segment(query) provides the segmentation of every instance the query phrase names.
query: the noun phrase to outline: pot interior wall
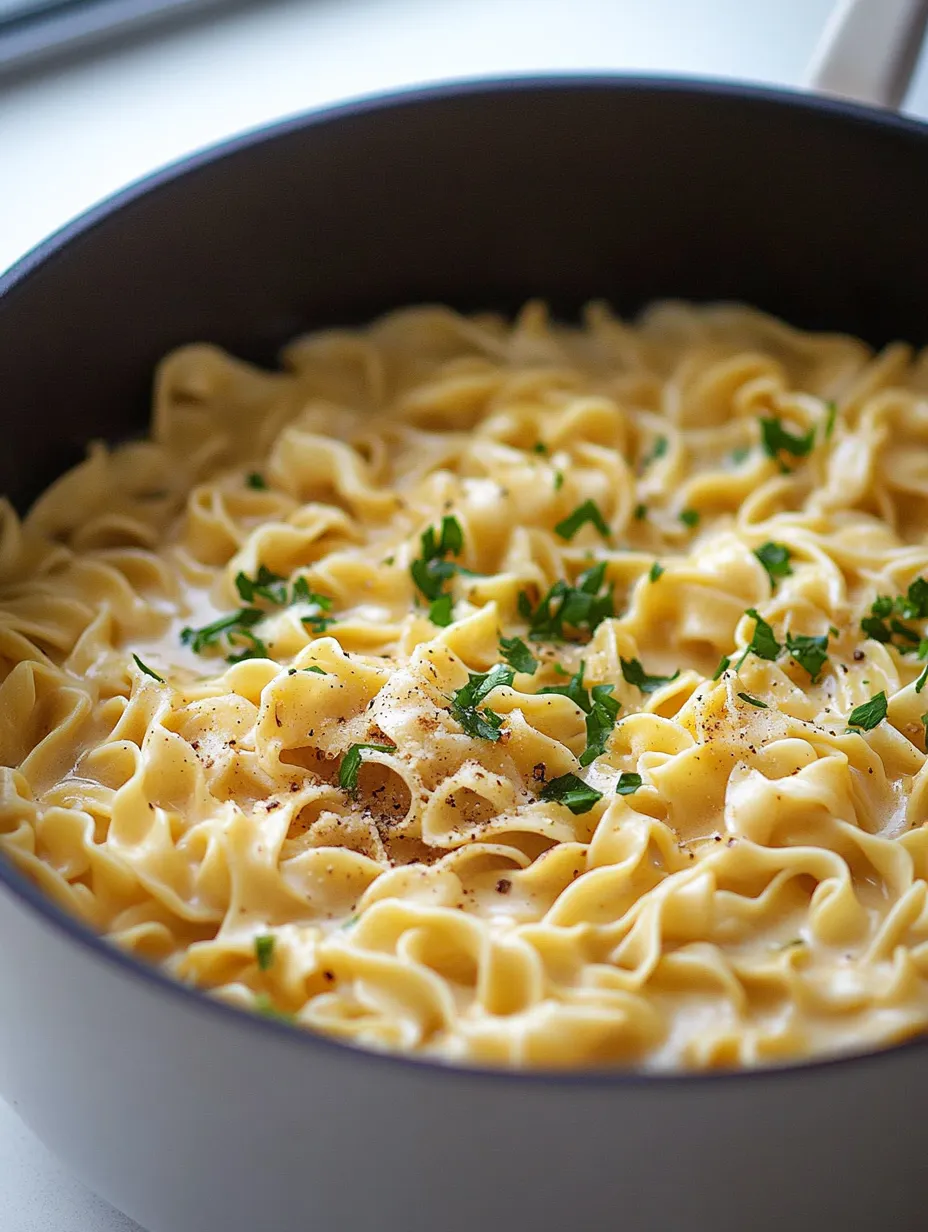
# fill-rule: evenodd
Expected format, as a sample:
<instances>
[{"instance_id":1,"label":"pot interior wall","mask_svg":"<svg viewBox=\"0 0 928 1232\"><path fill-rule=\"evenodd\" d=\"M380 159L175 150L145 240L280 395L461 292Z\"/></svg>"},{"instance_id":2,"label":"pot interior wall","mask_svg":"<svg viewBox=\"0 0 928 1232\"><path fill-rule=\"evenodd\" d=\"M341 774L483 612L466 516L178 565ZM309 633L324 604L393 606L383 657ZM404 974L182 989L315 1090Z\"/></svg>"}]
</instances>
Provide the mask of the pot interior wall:
<instances>
[{"instance_id":1,"label":"pot interior wall","mask_svg":"<svg viewBox=\"0 0 928 1232\"><path fill-rule=\"evenodd\" d=\"M748 301L806 326L845 329L877 343L899 336L921 345L928 336L928 299L923 290L923 225L928 213L928 137L915 124L866 116L836 105L695 84L587 81L445 90L285 126L265 141L248 140L180 175L162 176L148 194L136 195L11 277L0 300L0 407L9 446L0 456L0 488L22 505L79 455L88 438L122 438L145 423L152 368L165 351L186 341L210 340L268 364L280 343L307 327L357 321L403 303L437 299L465 308L513 309L529 296L545 296L565 315L591 297L606 297L625 313L661 296Z\"/></svg>"}]
</instances>

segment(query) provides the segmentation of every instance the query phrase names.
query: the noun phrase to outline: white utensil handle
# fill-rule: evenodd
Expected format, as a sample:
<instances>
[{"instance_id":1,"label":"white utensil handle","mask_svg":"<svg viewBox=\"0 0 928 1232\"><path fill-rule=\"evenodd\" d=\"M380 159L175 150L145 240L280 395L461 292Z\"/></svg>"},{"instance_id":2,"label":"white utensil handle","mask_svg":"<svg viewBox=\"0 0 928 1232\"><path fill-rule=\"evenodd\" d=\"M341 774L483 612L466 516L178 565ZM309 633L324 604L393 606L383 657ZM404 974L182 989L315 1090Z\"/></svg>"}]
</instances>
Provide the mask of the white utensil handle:
<instances>
[{"instance_id":1,"label":"white utensil handle","mask_svg":"<svg viewBox=\"0 0 928 1232\"><path fill-rule=\"evenodd\" d=\"M865 103L894 109L901 106L918 60L928 21L928 0L839 0L830 17L808 69L806 83L812 90Z\"/></svg>"}]
</instances>

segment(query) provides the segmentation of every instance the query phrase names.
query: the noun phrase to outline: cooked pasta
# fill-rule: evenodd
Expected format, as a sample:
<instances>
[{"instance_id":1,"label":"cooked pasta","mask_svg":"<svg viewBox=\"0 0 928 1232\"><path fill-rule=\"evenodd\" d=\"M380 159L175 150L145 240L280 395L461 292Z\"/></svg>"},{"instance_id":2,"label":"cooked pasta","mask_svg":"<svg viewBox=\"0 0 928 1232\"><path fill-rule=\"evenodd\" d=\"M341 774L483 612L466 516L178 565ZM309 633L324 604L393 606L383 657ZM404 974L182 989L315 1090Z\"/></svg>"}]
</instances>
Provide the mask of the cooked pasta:
<instances>
[{"instance_id":1,"label":"cooked pasta","mask_svg":"<svg viewBox=\"0 0 928 1232\"><path fill-rule=\"evenodd\" d=\"M0 849L48 894L118 946L223 999L364 1046L481 1065L706 1069L777 1063L892 1043L928 1025L928 937L925 725L928 713L928 358L899 343L876 354L853 337L803 333L748 308L662 303L628 325L594 304L578 329L552 323L541 304L529 304L515 322L427 307L395 312L365 330L317 332L290 345L281 371L261 372L205 344L182 348L159 368L150 440L90 448L87 459L46 491L22 522L7 504L0 520Z\"/></svg>"}]
</instances>

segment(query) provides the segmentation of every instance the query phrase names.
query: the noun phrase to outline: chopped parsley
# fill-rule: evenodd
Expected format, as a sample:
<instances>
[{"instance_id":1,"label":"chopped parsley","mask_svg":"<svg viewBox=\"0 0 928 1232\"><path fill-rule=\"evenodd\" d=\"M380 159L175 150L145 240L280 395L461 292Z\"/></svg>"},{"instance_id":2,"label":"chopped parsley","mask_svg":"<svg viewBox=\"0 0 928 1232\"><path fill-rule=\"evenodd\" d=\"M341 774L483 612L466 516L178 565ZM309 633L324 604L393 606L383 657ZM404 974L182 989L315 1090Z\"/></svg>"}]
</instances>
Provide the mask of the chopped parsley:
<instances>
[{"instance_id":1,"label":"chopped parsley","mask_svg":"<svg viewBox=\"0 0 928 1232\"><path fill-rule=\"evenodd\" d=\"M603 620L614 615L613 588L611 583L604 593L600 593L604 585L606 564L602 562L579 575L575 587L563 580L557 580L534 608L527 592L519 592L518 610L529 625L528 636L535 641L568 641L568 629L591 634Z\"/></svg>"},{"instance_id":2,"label":"chopped parsley","mask_svg":"<svg viewBox=\"0 0 928 1232\"><path fill-rule=\"evenodd\" d=\"M928 678L928 665L926 665L915 683L915 692L920 693L923 689Z\"/></svg>"},{"instance_id":3,"label":"chopped parsley","mask_svg":"<svg viewBox=\"0 0 928 1232\"><path fill-rule=\"evenodd\" d=\"M791 575L793 571L790 564L791 554L787 546L769 540L753 553L763 566L769 576L772 588L775 589L778 579Z\"/></svg>"},{"instance_id":4,"label":"chopped parsley","mask_svg":"<svg viewBox=\"0 0 928 1232\"><path fill-rule=\"evenodd\" d=\"M588 523L592 525L604 539L608 540L611 535L610 529L603 516L602 512L593 500L588 499L576 508L571 514L555 525L554 529L556 534L563 539L568 541L572 540L581 527Z\"/></svg>"},{"instance_id":5,"label":"chopped parsley","mask_svg":"<svg viewBox=\"0 0 928 1232\"><path fill-rule=\"evenodd\" d=\"M557 470L554 474L553 486L555 491L559 491L563 487L564 481L564 475L561 470Z\"/></svg>"},{"instance_id":6,"label":"chopped parsley","mask_svg":"<svg viewBox=\"0 0 928 1232\"><path fill-rule=\"evenodd\" d=\"M553 694L566 696L587 713L590 709L590 698L588 690L583 686L583 677L586 664L581 660L579 670L570 678L568 683L564 685L542 687L538 692L541 695Z\"/></svg>"},{"instance_id":7,"label":"chopped parsley","mask_svg":"<svg viewBox=\"0 0 928 1232\"><path fill-rule=\"evenodd\" d=\"M745 614L755 620L755 626L752 638L738 663L739 668L749 653L754 653L757 657L770 661L776 660L783 647L778 643L769 623L760 616L756 609L750 607Z\"/></svg>"},{"instance_id":8,"label":"chopped parsley","mask_svg":"<svg viewBox=\"0 0 928 1232\"><path fill-rule=\"evenodd\" d=\"M456 517L445 515L442 520L438 534L431 525L420 536L421 555L411 563L410 572L414 583L425 598L431 601L438 599L443 593L445 581L453 577L459 570L457 565L447 559L448 555L459 556L463 548L463 533Z\"/></svg>"},{"instance_id":9,"label":"chopped parsley","mask_svg":"<svg viewBox=\"0 0 928 1232\"><path fill-rule=\"evenodd\" d=\"M519 637L508 638L502 637L499 642L500 651L507 663L517 672L528 674L534 674L538 666L538 662L532 654L524 641Z\"/></svg>"},{"instance_id":10,"label":"chopped parsley","mask_svg":"<svg viewBox=\"0 0 928 1232\"><path fill-rule=\"evenodd\" d=\"M866 636L883 644L892 645L903 654L908 653L920 646L922 640L918 632L898 619L900 615L906 619L928 619L928 581L919 577L910 584L905 595L899 595L894 598L888 595L878 595L871 606L870 613L861 620L861 630Z\"/></svg>"},{"instance_id":11,"label":"chopped parsley","mask_svg":"<svg viewBox=\"0 0 928 1232\"><path fill-rule=\"evenodd\" d=\"M838 408L836 403L830 400L826 404L827 411L825 420L823 437L826 442L831 439L835 426Z\"/></svg>"},{"instance_id":12,"label":"chopped parsley","mask_svg":"<svg viewBox=\"0 0 928 1232\"><path fill-rule=\"evenodd\" d=\"M753 696L746 692L739 692L737 695L740 699L754 707L762 709L768 709L768 704Z\"/></svg>"},{"instance_id":13,"label":"chopped parsley","mask_svg":"<svg viewBox=\"0 0 928 1232\"><path fill-rule=\"evenodd\" d=\"M870 731L887 717L887 698L884 691L880 691L865 702L855 708L848 717L848 727Z\"/></svg>"},{"instance_id":14,"label":"chopped parsley","mask_svg":"<svg viewBox=\"0 0 928 1232\"><path fill-rule=\"evenodd\" d=\"M697 510L690 508L684 508L679 515L679 520L690 529L694 529L699 524L701 515Z\"/></svg>"},{"instance_id":15,"label":"chopped parsley","mask_svg":"<svg viewBox=\"0 0 928 1232\"><path fill-rule=\"evenodd\" d=\"M605 752L606 743L614 727L621 705L612 695L614 688L612 684L595 685L590 691L582 684L585 665L582 660L579 669L566 685L545 687L539 690L539 694L553 694L567 696L586 713L587 744L579 759L581 765L586 766Z\"/></svg>"},{"instance_id":16,"label":"chopped parsley","mask_svg":"<svg viewBox=\"0 0 928 1232\"><path fill-rule=\"evenodd\" d=\"M154 670L149 667L140 659L138 655L133 653L132 657L140 670L145 674L159 683L165 683L164 678L157 674Z\"/></svg>"},{"instance_id":17,"label":"chopped parsley","mask_svg":"<svg viewBox=\"0 0 928 1232\"><path fill-rule=\"evenodd\" d=\"M344 756L339 767L338 782L340 787L351 792L356 791L358 784L358 774L363 759L362 752L366 750L392 753L396 751L396 746L372 743L362 743L352 745Z\"/></svg>"},{"instance_id":18,"label":"chopped parsley","mask_svg":"<svg viewBox=\"0 0 928 1232\"><path fill-rule=\"evenodd\" d=\"M637 503L633 512L633 518L637 521L642 521L646 519L648 515L648 509L646 504L642 503Z\"/></svg>"},{"instance_id":19,"label":"chopped parsley","mask_svg":"<svg viewBox=\"0 0 928 1232\"><path fill-rule=\"evenodd\" d=\"M248 474L246 478L246 486L251 489L261 491L268 489L268 485L265 479L259 472L253 471Z\"/></svg>"},{"instance_id":20,"label":"chopped parsley","mask_svg":"<svg viewBox=\"0 0 928 1232\"><path fill-rule=\"evenodd\" d=\"M925 727L925 734L926 744L928 744L928 712L926 712L921 715L921 721Z\"/></svg>"},{"instance_id":21,"label":"chopped parsley","mask_svg":"<svg viewBox=\"0 0 928 1232\"><path fill-rule=\"evenodd\" d=\"M211 647L223 646L228 650L227 661L233 663L256 657L267 657L267 644L251 630L268 614L264 610L254 606L246 606L199 628L185 627L180 634L181 642L198 654ZM301 603L309 604L312 610L299 619L314 632L321 632L332 622L321 614L331 609L332 599L311 592L304 577L298 577L288 592L287 580L261 565L253 578L241 571L236 575L235 584L240 597L249 605L260 599L277 607ZM235 646L242 647L237 653L233 653Z\"/></svg>"},{"instance_id":22,"label":"chopped parsley","mask_svg":"<svg viewBox=\"0 0 928 1232\"><path fill-rule=\"evenodd\" d=\"M250 630L242 630L236 635L240 640L236 644L243 646L240 650L227 656L227 662L234 664L253 658L269 658L269 651L265 642ZM230 635L230 643L232 643L232 635Z\"/></svg>"},{"instance_id":23,"label":"chopped parsley","mask_svg":"<svg viewBox=\"0 0 928 1232\"><path fill-rule=\"evenodd\" d=\"M305 672L323 675L329 675L320 665L310 665L303 669Z\"/></svg>"},{"instance_id":24,"label":"chopped parsley","mask_svg":"<svg viewBox=\"0 0 928 1232\"><path fill-rule=\"evenodd\" d=\"M828 635L819 636L793 635L786 633L786 649L795 662L809 673L812 683L815 683L828 657Z\"/></svg>"},{"instance_id":25,"label":"chopped parsley","mask_svg":"<svg viewBox=\"0 0 928 1232\"><path fill-rule=\"evenodd\" d=\"M723 674L727 671L731 663L731 658L728 656L722 656L719 664L712 678L713 682L719 680Z\"/></svg>"},{"instance_id":26,"label":"chopped parsley","mask_svg":"<svg viewBox=\"0 0 928 1232\"><path fill-rule=\"evenodd\" d=\"M429 620L438 627L448 627L452 622L452 612L453 600L451 594L441 594L429 604Z\"/></svg>"},{"instance_id":27,"label":"chopped parsley","mask_svg":"<svg viewBox=\"0 0 928 1232\"><path fill-rule=\"evenodd\" d=\"M275 937L270 934L256 936L254 940L254 947L257 964L260 970L266 971L273 965L274 957Z\"/></svg>"},{"instance_id":28,"label":"chopped parsley","mask_svg":"<svg viewBox=\"0 0 928 1232\"><path fill-rule=\"evenodd\" d=\"M652 565L649 572L649 579L652 584L658 581L665 571L664 567L659 562L655 561Z\"/></svg>"},{"instance_id":29,"label":"chopped parsley","mask_svg":"<svg viewBox=\"0 0 928 1232\"><path fill-rule=\"evenodd\" d=\"M643 781L640 774L633 772L623 772L620 776L616 786L616 794L623 795L628 795L632 794L642 787Z\"/></svg>"},{"instance_id":30,"label":"chopped parsley","mask_svg":"<svg viewBox=\"0 0 928 1232\"><path fill-rule=\"evenodd\" d=\"M312 609L300 617L300 621L304 626L308 626L312 632L322 633L333 621L322 614L331 610L332 606L332 599L328 597L311 591L305 578L300 576L293 585L290 601L291 604L303 603Z\"/></svg>"},{"instance_id":31,"label":"chopped parsley","mask_svg":"<svg viewBox=\"0 0 928 1232\"><path fill-rule=\"evenodd\" d=\"M567 773L552 780L544 786L541 792L541 800L562 804L577 816L591 810L598 801L602 799L602 793L586 784L577 776L571 773Z\"/></svg>"},{"instance_id":32,"label":"chopped parsley","mask_svg":"<svg viewBox=\"0 0 928 1232\"><path fill-rule=\"evenodd\" d=\"M495 742L499 740L502 718L491 710L477 708L497 686L511 686L514 678L514 669L497 663L489 672L479 674L469 673L468 684L454 692L451 699L451 714L469 736Z\"/></svg>"},{"instance_id":33,"label":"chopped parsley","mask_svg":"<svg viewBox=\"0 0 928 1232\"><path fill-rule=\"evenodd\" d=\"M613 684L594 685L591 691L591 705L586 720L586 730L587 744L579 759L580 766L586 766L604 753L607 741L614 728L621 705L611 694L614 688Z\"/></svg>"},{"instance_id":34,"label":"chopped parsley","mask_svg":"<svg viewBox=\"0 0 928 1232\"><path fill-rule=\"evenodd\" d=\"M240 656L228 653L228 662L237 662L244 658L266 654L266 646L250 630L264 618L265 614L260 608L247 607L222 617L200 628L185 627L180 633L181 644L188 646L198 654L211 647L224 646L229 650L245 641L246 648Z\"/></svg>"},{"instance_id":35,"label":"chopped parsley","mask_svg":"<svg viewBox=\"0 0 928 1232\"><path fill-rule=\"evenodd\" d=\"M653 693L666 684L671 682L679 677L680 673L679 669L671 676L650 675L645 672L641 663L637 658L629 660L622 658L620 660L623 676L626 682L637 687L644 695Z\"/></svg>"},{"instance_id":36,"label":"chopped parsley","mask_svg":"<svg viewBox=\"0 0 928 1232\"><path fill-rule=\"evenodd\" d=\"M540 455L545 455L549 452L547 445L542 441L540 440L535 442L532 448L533 452Z\"/></svg>"},{"instance_id":37,"label":"chopped parsley","mask_svg":"<svg viewBox=\"0 0 928 1232\"><path fill-rule=\"evenodd\" d=\"M253 604L257 596L276 606L285 606L288 601L288 592L286 579L274 573L261 564L254 578L250 578L243 572L239 572L235 579L236 588L241 599L248 604ZM305 586L305 579L298 579L302 581Z\"/></svg>"},{"instance_id":38,"label":"chopped parsley","mask_svg":"<svg viewBox=\"0 0 928 1232\"><path fill-rule=\"evenodd\" d=\"M761 417L760 424L762 445L768 456L782 464L781 454L788 454L796 458L806 457L813 448L815 436L814 425L806 434L795 434L784 428L780 419L775 417Z\"/></svg>"},{"instance_id":39,"label":"chopped parsley","mask_svg":"<svg viewBox=\"0 0 928 1232\"><path fill-rule=\"evenodd\" d=\"M651 448L642 458L639 466L643 470L647 468L654 462L664 456L668 452L669 443L666 436L660 435L655 440Z\"/></svg>"}]
</instances>

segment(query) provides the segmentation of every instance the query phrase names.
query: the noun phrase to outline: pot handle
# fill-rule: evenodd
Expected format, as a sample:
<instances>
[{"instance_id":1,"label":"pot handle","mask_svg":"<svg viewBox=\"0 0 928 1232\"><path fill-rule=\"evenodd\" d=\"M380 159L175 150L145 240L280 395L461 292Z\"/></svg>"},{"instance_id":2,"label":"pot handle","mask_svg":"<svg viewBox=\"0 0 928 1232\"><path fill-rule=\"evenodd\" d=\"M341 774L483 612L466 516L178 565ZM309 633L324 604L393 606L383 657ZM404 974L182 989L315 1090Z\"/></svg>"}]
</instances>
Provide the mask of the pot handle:
<instances>
[{"instance_id":1,"label":"pot handle","mask_svg":"<svg viewBox=\"0 0 928 1232\"><path fill-rule=\"evenodd\" d=\"M906 94L919 57L928 22L928 0L840 0L832 12L807 71L806 86L817 92L893 109L899 108Z\"/></svg>"}]
</instances>

